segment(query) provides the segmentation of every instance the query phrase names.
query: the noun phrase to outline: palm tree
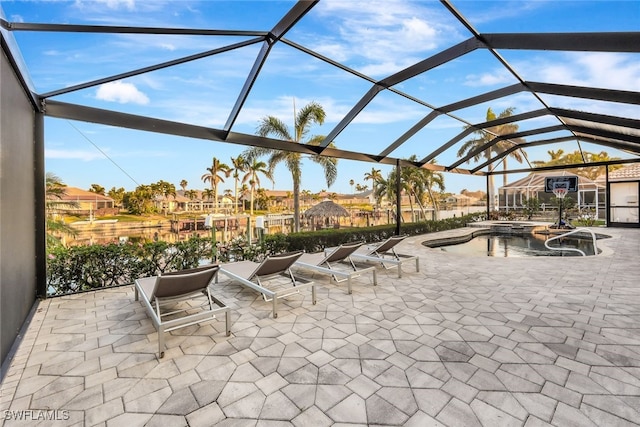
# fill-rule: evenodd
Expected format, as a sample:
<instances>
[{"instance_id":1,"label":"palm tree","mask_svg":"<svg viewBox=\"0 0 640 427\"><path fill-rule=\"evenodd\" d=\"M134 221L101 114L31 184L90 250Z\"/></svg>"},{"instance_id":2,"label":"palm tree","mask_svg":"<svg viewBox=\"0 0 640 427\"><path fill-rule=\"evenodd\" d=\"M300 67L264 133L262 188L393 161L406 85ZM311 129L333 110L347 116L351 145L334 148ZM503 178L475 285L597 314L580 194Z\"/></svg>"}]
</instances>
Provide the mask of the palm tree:
<instances>
[{"instance_id":1,"label":"palm tree","mask_svg":"<svg viewBox=\"0 0 640 427\"><path fill-rule=\"evenodd\" d=\"M254 196L256 187L260 187L260 180L258 174L262 174L266 177L273 182L271 170L267 168L267 164L254 158L250 162L246 164L245 172L247 172L242 179L242 183L248 182L250 186L250 214L253 215L254 211Z\"/></svg>"},{"instance_id":2,"label":"palm tree","mask_svg":"<svg viewBox=\"0 0 640 427\"><path fill-rule=\"evenodd\" d=\"M47 248L61 244L61 240L52 233L60 233L75 236L77 235L76 230L65 222L63 217L57 217L57 210L63 207L77 207L77 203L70 201L60 201L66 194L66 186L58 176L48 171L45 176L45 191L46 203L45 207L46 215L46 242Z\"/></svg>"},{"instance_id":3,"label":"palm tree","mask_svg":"<svg viewBox=\"0 0 640 427\"><path fill-rule=\"evenodd\" d=\"M224 178L219 174L223 174L225 177L229 177L231 171L229 166L225 164L220 162L217 158L213 157L212 163L211 167L207 168L208 173L203 175L201 178L205 183L209 181L214 192L214 212L217 212L218 201L217 198L217 189L219 183L224 182Z\"/></svg>"},{"instance_id":4,"label":"palm tree","mask_svg":"<svg viewBox=\"0 0 640 427\"><path fill-rule=\"evenodd\" d=\"M180 187L182 188L183 192L187 190L186 189L188 185L188 181L184 179L182 179L179 184Z\"/></svg>"},{"instance_id":5,"label":"palm tree","mask_svg":"<svg viewBox=\"0 0 640 427\"><path fill-rule=\"evenodd\" d=\"M464 156L489 142L498 136L510 134L517 132L520 127L514 123L507 123L500 125L494 126L474 132L476 138L465 141L456 154L461 157ZM499 154L516 145L525 142L523 138L517 138L513 139L500 141L482 152L475 155L472 159L477 162L481 156L488 160L492 159L492 154ZM489 174L488 179L489 194L487 195L490 208L494 202L493 197L495 193L495 188L494 178L491 173L495 167L492 163L487 166ZM486 122L511 116L516 108L511 107L502 111L497 117L490 107L487 111L486 116ZM508 155L521 163L523 158L518 149L514 150ZM503 158L503 167L506 171L507 165L507 157ZM505 187L507 184L507 174L503 177Z\"/></svg>"},{"instance_id":6,"label":"palm tree","mask_svg":"<svg viewBox=\"0 0 640 427\"><path fill-rule=\"evenodd\" d=\"M371 172L364 173L364 181L371 180L372 182L372 189L374 196L377 205L380 205L380 197L377 196L378 192L378 187L384 180L380 170L378 169L372 168Z\"/></svg>"},{"instance_id":7,"label":"palm tree","mask_svg":"<svg viewBox=\"0 0 640 427\"><path fill-rule=\"evenodd\" d=\"M213 189L207 188L203 190L201 194L203 199L206 197L206 200L210 201L212 200L214 196L214 192Z\"/></svg>"},{"instance_id":8,"label":"palm tree","mask_svg":"<svg viewBox=\"0 0 640 427\"><path fill-rule=\"evenodd\" d=\"M235 214L239 213L238 212L238 189L240 177L241 173L246 171L247 164L247 160L240 153L236 158L231 157L232 167L232 175L234 179L235 209Z\"/></svg>"},{"instance_id":9,"label":"palm tree","mask_svg":"<svg viewBox=\"0 0 640 427\"><path fill-rule=\"evenodd\" d=\"M318 146L326 137L319 135L313 136L304 141L308 134L312 124L323 125L326 114L321 105L315 102L311 102L302 108L298 113L294 113L294 128L292 134L284 122L273 116L268 116L262 119L257 130L257 134L263 137L271 135L296 144L301 143ZM251 159L264 156L269 156L268 163L269 167L272 172L278 163L283 162L291 173L293 182L294 216L294 232L300 231L300 203L299 199L302 169L302 153L275 150L262 147L252 147L246 151L246 158ZM337 159L316 155L307 157L322 166L328 187L333 184L337 176Z\"/></svg>"}]
</instances>

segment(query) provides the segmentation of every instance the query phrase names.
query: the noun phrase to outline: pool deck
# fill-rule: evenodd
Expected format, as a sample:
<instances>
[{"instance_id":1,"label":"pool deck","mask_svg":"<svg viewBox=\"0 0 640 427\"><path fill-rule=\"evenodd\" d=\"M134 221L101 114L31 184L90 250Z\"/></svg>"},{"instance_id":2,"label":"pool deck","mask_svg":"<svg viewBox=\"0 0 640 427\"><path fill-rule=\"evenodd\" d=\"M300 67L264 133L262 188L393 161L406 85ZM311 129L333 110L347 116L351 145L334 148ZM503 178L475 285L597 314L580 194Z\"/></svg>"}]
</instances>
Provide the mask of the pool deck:
<instances>
[{"instance_id":1,"label":"pool deck","mask_svg":"<svg viewBox=\"0 0 640 427\"><path fill-rule=\"evenodd\" d=\"M3 425L144 426L420 426L638 426L640 417L640 229L593 229L613 237L598 242L604 253L589 257L499 258L463 256L425 247L422 242L435 235L410 237L401 244L399 252L420 255L420 273L407 263L399 280L395 270L379 270L378 285L374 287L368 275L354 279L353 294L348 295L343 285L329 284L325 275L314 276L318 285L318 304L312 306L309 293L292 296L280 304L278 319L270 317L270 304L248 289L222 280L211 289L232 307L232 335L226 338L222 321L178 330L168 335L166 356L157 360L157 336L140 302L135 302L132 285L41 301L0 388L0 403ZM20 417L57 416L59 420L28 422L15 420Z\"/></svg>"}]
</instances>

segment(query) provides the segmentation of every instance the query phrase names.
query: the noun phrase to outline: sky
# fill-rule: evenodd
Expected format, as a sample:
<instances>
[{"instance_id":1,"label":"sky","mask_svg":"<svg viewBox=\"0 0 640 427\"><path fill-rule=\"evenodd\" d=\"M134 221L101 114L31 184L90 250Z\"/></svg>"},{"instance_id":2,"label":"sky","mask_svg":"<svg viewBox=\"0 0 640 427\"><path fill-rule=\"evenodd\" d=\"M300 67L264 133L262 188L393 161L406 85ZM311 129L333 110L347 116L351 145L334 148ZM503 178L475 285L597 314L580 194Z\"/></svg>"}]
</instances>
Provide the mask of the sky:
<instances>
[{"instance_id":1,"label":"sky","mask_svg":"<svg viewBox=\"0 0 640 427\"><path fill-rule=\"evenodd\" d=\"M284 37L378 80L469 38L471 34L436 1L372 1L322 0ZM209 187L201 178L215 157L227 164L247 148L240 145L178 137L53 118L45 118L45 169L59 176L66 185L87 189L93 184L132 190L137 186L164 180L177 186L185 179L189 190ZM55 100L215 128L223 128L262 44L255 44L184 64L53 97ZM22 32L12 31L36 93L43 94L79 84L245 41L252 37ZM295 3L288 1L162 1L158 0L28 1L0 0L4 18L10 22L51 23L269 31ZM310 135L327 135L371 87L371 83L281 43L275 44L232 130L253 135L261 119L272 114L292 127L294 112L313 100L321 104L326 112L325 124L311 127ZM452 3L480 33L543 32L640 31L640 1L458 1ZM527 51L499 52L525 80L640 91L640 58L634 54ZM437 107L516 83L490 53L480 49L397 85L399 90ZM333 142L341 149L378 153L431 111L393 92L382 91ZM365 173L379 168L385 176L392 167L375 163L338 160L338 180L329 188L320 167L306 158L303 162L302 190L352 193L351 181L371 188L371 182L364 180ZM420 159L462 131L466 122L445 116L438 118L391 154L404 159L416 153ZM455 112L455 116L471 123L484 123L488 107L498 113L513 106L516 114L542 108L539 102L526 92ZM638 107L549 95L544 100L558 107L614 114L632 118L640 117ZM482 177L445 173L446 192L486 190L486 180ZM279 190L292 189L290 172L282 164L276 169L273 184L261 177L263 187ZM541 147L527 152L529 160L548 160L547 150L575 151L577 143ZM438 164L450 164L456 160L458 145L436 157ZM233 179L228 177L218 190L233 189ZM629 157L628 153L606 150L613 157ZM583 150L597 152L603 149L582 143ZM509 168L524 167L509 159ZM512 182L523 176L514 174L507 178ZM548 117L530 121L537 126ZM474 162L460 166L471 169Z\"/></svg>"}]
</instances>

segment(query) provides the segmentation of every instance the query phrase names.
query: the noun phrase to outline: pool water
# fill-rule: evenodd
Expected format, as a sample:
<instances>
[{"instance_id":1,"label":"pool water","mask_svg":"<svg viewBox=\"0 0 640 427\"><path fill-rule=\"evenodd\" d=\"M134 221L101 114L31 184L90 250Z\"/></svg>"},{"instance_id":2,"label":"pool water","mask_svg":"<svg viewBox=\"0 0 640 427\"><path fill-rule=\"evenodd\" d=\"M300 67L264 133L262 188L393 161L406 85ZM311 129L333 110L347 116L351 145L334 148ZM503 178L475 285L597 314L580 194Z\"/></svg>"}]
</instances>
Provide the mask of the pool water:
<instances>
[{"instance_id":1,"label":"pool water","mask_svg":"<svg viewBox=\"0 0 640 427\"><path fill-rule=\"evenodd\" d=\"M546 248L544 243L546 239L553 236L538 235L484 234L474 237L470 241L458 244L444 246L440 246L441 250L452 253L476 256L507 257L555 256L583 256L575 251L553 251ZM592 240L568 237L554 241L549 244L554 247L559 247L576 248L582 250L587 256L595 254Z\"/></svg>"}]
</instances>

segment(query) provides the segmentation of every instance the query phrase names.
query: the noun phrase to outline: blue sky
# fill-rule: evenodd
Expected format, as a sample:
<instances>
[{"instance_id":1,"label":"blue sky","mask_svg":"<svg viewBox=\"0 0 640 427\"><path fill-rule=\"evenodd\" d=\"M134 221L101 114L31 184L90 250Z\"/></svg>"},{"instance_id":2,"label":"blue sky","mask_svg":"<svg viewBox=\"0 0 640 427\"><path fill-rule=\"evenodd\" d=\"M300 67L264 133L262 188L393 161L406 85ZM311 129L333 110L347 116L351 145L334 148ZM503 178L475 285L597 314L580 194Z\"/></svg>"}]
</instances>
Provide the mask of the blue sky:
<instances>
[{"instance_id":1,"label":"blue sky","mask_svg":"<svg viewBox=\"0 0 640 427\"><path fill-rule=\"evenodd\" d=\"M437 1L322 1L285 37L378 80L471 37L469 33ZM130 190L162 179L177 185L185 178L190 190L208 187L201 179L214 156L226 163L243 151L243 146L162 135L65 120L46 118L46 170L58 174L67 185L88 189L92 183ZM261 45L257 44L182 65L59 96L56 100L222 129ZM37 93L43 93L244 41L247 37L117 35L13 32ZM258 1L146 1L138 0L54 1L1 1L6 20L17 22L200 28L239 30L270 30L294 2ZM232 131L254 134L260 118L273 114L292 126L293 110L313 100L322 104L328 116L324 125L312 128L311 134L328 134L372 84L279 43L273 49ZM453 5L481 32L575 32L640 30L640 1L538 1L453 1ZM640 57L630 54L518 51L500 52L525 80L640 91ZM516 83L487 51L477 51L404 82L397 88L436 107ZM388 91L379 94L334 142L344 150L375 152L381 151L431 111ZM391 154L403 158L416 153L420 159L463 130L464 123L441 116ZM454 113L471 123L483 122L489 106L497 113L511 106L519 113L541 108L540 103L526 92ZM547 96L545 100L557 107L595 111L633 118L640 117L639 107L562 97ZM374 168L387 173L391 167L374 163L339 160L337 182L328 190L343 193L351 192L350 179L365 185L364 174ZM485 190L485 178L445 174L446 191ZM327 188L320 167L307 160L304 164L301 188L316 192ZM578 144L568 142L528 151L529 160L547 160L547 150L575 151ZM275 172L276 189L291 190L290 174L282 164ZM457 145L437 158L438 164L450 164L456 160ZM609 155L624 158L630 155L607 148ZM583 150L597 152L603 149L582 143ZM231 177L218 189L234 188ZM531 121L537 126L548 117ZM521 167L510 160L510 167Z\"/></svg>"}]
</instances>

